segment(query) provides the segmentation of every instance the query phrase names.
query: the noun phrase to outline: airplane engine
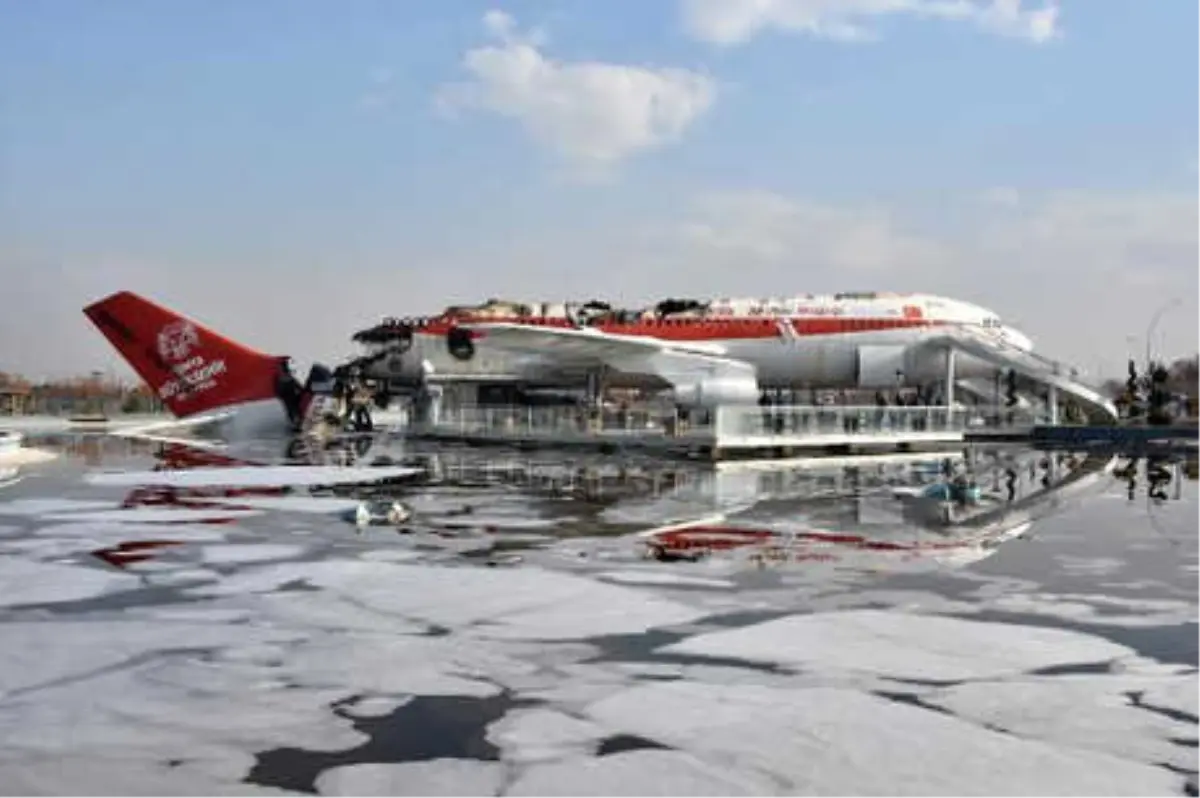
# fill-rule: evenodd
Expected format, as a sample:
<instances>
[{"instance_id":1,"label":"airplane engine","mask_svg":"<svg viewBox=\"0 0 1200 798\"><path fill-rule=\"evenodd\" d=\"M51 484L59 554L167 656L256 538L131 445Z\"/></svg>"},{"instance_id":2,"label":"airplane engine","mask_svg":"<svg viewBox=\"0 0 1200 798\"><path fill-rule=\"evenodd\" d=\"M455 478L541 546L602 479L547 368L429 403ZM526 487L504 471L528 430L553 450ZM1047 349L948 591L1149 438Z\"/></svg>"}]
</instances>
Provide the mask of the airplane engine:
<instances>
[{"instance_id":1,"label":"airplane engine","mask_svg":"<svg viewBox=\"0 0 1200 798\"><path fill-rule=\"evenodd\" d=\"M757 404L760 396L760 391L757 381L747 379L725 378L714 378L687 384L677 384L674 389L674 396L677 403L686 407L714 407L722 405L736 405Z\"/></svg>"},{"instance_id":2,"label":"airplane engine","mask_svg":"<svg viewBox=\"0 0 1200 798\"><path fill-rule=\"evenodd\" d=\"M475 347L472 335L469 330L455 326L446 333L446 343L449 353L456 359L462 361L470 360L475 355Z\"/></svg>"}]
</instances>

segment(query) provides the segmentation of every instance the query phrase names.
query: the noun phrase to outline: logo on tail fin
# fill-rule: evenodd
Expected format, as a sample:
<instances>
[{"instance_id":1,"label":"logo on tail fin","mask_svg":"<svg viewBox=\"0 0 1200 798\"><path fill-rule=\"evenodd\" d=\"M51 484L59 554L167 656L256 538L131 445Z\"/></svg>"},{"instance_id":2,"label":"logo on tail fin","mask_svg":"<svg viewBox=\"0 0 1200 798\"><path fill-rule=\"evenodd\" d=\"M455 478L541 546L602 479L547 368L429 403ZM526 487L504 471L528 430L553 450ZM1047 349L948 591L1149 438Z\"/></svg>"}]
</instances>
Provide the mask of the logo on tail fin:
<instances>
[{"instance_id":1,"label":"logo on tail fin","mask_svg":"<svg viewBox=\"0 0 1200 798\"><path fill-rule=\"evenodd\" d=\"M170 363L179 363L187 359L193 348L199 345L199 334L194 324L186 320L180 320L168 324L161 329L157 336L157 350L162 359Z\"/></svg>"}]
</instances>

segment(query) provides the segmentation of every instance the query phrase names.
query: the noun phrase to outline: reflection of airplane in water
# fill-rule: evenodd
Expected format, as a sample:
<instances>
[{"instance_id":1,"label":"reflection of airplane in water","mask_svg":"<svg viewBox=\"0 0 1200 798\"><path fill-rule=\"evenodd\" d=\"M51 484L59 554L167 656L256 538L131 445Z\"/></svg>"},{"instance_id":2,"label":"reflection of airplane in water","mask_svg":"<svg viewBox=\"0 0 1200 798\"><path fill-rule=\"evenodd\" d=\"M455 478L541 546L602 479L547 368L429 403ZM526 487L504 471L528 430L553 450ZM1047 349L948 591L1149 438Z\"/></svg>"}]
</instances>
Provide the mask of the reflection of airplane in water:
<instances>
[{"instance_id":1,"label":"reflection of airplane in water","mask_svg":"<svg viewBox=\"0 0 1200 798\"><path fill-rule=\"evenodd\" d=\"M638 533L650 556L662 560L693 560L719 552L734 553L753 563L824 563L849 570L872 569L885 565L960 566L988 557L1001 543L1022 536L1034 522L1103 485L1114 464L1113 457L1048 457L1036 452L1024 456L1000 455L974 467L950 465L920 487L896 488L857 479L855 495L817 499L795 494L762 500L735 510L692 521L677 522Z\"/></svg>"},{"instance_id":2,"label":"reflection of airplane in water","mask_svg":"<svg viewBox=\"0 0 1200 798\"><path fill-rule=\"evenodd\" d=\"M506 495L527 504L531 528L560 537L613 537L645 529L632 539L659 559L696 558L724 550L755 562L802 562L821 567L870 568L902 562L957 566L987 556L998 544L1021 535L1032 523L1099 483L1115 462L1111 457L1016 450L970 449L955 456L920 454L706 465L545 452L498 458L493 450L430 449L377 436L336 439L319 444L305 438L286 443L274 440L220 453L178 442L153 444L157 475L133 483L120 509L158 508L167 524L170 508L190 510L189 523L201 522L201 511L220 523L220 512L251 508L286 512L296 499L317 511L313 499L325 499L348 522L359 500L426 500L439 495L476 503L483 512L452 517L446 510L416 511L397 532L452 526L458 531L485 533L502 546L505 532L492 533L485 518L488 496ZM283 471L281 461L318 471L321 467L404 466L412 470L410 477L373 484L272 484L267 472ZM234 478L190 485L178 475L193 469L241 472ZM260 469L264 478L245 483L245 472ZM553 507L554 525L546 527L546 507ZM519 518L509 529L520 532Z\"/></svg>"}]
</instances>

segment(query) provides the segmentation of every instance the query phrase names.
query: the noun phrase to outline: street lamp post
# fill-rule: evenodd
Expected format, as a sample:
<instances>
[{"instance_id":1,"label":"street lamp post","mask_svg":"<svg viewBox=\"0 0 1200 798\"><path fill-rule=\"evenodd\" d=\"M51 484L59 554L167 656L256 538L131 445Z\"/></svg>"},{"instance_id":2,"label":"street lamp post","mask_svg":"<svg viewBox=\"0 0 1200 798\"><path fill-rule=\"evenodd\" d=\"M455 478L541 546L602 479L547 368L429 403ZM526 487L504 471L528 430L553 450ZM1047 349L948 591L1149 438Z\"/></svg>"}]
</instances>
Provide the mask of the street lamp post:
<instances>
[{"instance_id":1,"label":"street lamp post","mask_svg":"<svg viewBox=\"0 0 1200 798\"><path fill-rule=\"evenodd\" d=\"M1151 361L1153 336L1161 319L1165 314L1168 311L1179 305L1181 301L1179 297L1175 297L1168 301L1158 308L1152 316L1147 328L1145 344L1145 365L1146 373L1149 374L1151 369Z\"/></svg>"}]
</instances>

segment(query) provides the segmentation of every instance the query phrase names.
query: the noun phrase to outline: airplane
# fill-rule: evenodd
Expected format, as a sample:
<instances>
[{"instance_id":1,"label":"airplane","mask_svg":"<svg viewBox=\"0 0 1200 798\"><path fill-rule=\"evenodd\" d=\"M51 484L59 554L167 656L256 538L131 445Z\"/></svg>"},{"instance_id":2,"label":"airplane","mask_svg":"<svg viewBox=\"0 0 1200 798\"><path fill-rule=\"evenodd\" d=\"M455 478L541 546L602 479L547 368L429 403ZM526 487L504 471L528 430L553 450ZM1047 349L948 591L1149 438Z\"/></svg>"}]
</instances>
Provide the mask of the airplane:
<instances>
[{"instance_id":1,"label":"airplane","mask_svg":"<svg viewBox=\"0 0 1200 798\"><path fill-rule=\"evenodd\" d=\"M764 389L892 388L935 384L947 374L949 347L966 349L955 358L956 384L994 383L1016 354L1032 352L1032 341L988 310L968 303L926 295L855 293L776 300L665 301L645 311L615 310L603 303L525 306L493 301L477 308L450 308L437 317L383 325L364 338L369 352L350 364L368 378L417 387L463 376L485 383L498 373L523 385L559 387L586 383L600 371L608 388L672 389L677 407L686 408L757 403ZM197 322L126 290L85 306L84 313L156 393L173 416L191 424L219 420L237 437L290 435L330 412L334 372L317 363L303 385L291 374L289 357L267 354L231 340ZM376 399L381 408L389 399L387 388ZM987 384L974 390L987 396Z\"/></svg>"},{"instance_id":2,"label":"airplane","mask_svg":"<svg viewBox=\"0 0 1200 798\"><path fill-rule=\"evenodd\" d=\"M435 317L391 319L354 336L366 349L371 376L403 386L475 377L482 381L506 381L526 386L580 386L599 373L606 387L673 391L676 404L686 408L757 402L764 390L889 389L935 385L947 377L947 348L954 347L956 386L982 397L996 396L997 376L1034 349L1032 341L985 307L932 295L859 292L777 299L666 300L648 308L623 311L605 303L520 303L495 300L473 307L451 307Z\"/></svg>"}]
</instances>

